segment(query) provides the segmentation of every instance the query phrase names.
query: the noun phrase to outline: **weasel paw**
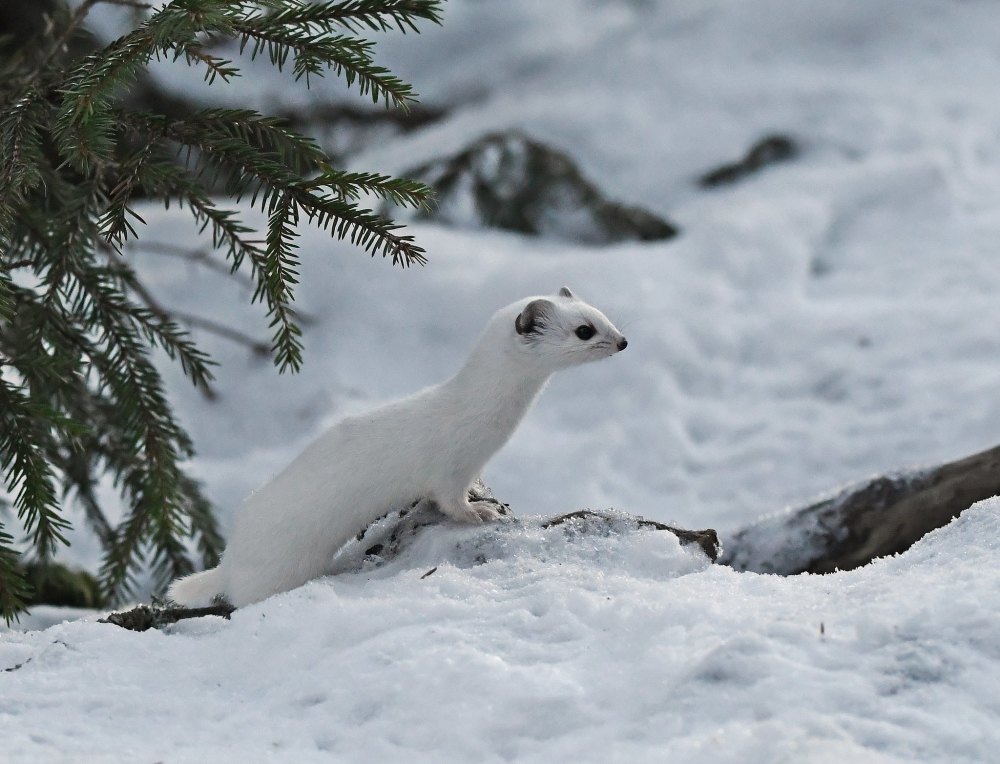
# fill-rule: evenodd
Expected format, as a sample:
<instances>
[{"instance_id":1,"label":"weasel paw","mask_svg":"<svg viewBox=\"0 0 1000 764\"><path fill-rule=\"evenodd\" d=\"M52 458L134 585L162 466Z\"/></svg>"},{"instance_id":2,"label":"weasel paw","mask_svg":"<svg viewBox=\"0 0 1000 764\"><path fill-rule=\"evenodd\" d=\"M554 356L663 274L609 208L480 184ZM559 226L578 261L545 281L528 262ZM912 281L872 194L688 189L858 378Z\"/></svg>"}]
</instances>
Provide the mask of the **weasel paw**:
<instances>
[{"instance_id":1,"label":"weasel paw","mask_svg":"<svg viewBox=\"0 0 1000 764\"><path fill-rule=\"evenodd\" d=\"M494 522L499 520L503 516L499 510L499 505L490 502L480 501L470 502L469 505L477 515L480 522Z\"/></svg>"},{"instance_id":2,"label":"weasel paw","mask_svg":"<svg viewBox=\"0 0 1000 764\"><path fill-rule=\"evenodd\" d=\"M441 507L442 511L449 517L458 522L470 524L478 524L496 521L502 516L495 504L482 501L475 501L447 507Z\"/></svg>"}]
</instances>

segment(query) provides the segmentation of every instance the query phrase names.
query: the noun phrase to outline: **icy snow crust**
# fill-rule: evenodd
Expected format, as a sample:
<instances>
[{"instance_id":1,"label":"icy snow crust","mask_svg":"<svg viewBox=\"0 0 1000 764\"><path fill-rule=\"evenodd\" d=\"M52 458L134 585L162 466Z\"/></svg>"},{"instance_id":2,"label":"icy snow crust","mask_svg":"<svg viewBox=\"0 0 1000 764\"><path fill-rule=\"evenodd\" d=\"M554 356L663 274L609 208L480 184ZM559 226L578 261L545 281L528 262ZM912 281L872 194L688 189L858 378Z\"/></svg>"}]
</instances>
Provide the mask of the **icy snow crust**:
<instances>
[{"instance_id":1,"label":"icy snow crust","mask_svg":"<svg viewBox=\"0 0 1000 764\"><path fill-rule=\"evenodd\" d=\"M443 29L381 43L390 65L434 103L462 102L448 119L357 156L357 168L394 171L452 153L490 131L513 126L570 154L609 197L658 211L683 229L676 241L595 249L507 234L409 226L431 257L427 268L403 272L311 233L302 238L301 308L308 316L306 370L290 379L210 335L198 338L221 362L218 403L209 405L172 370L169 382L200 452L193 466L225 519L235 506L333 419L434 383L455 371L492 310L523 296L568 286L608 314L630 339L627 353L557 377L506 449L487 468L485 480L522 518L610 506L680 526L728 531L876 472L947 460L994 445L1000 431L1000 165L997 8L992 2L707 0L679 3L508 0L503 3L449 2ZM649 531L567 542L537 530L492 539L486 530L444 530L386 569L325 579L220 620L181 624L170 633L133 634L85 620L0 638L0 675L0 734L5 760L324 761L665 761L694 762L991 761L1000 749L1000 598L997 501L981 504L904 554L851 573L783 579L709 566L666 534ZM164 304L269 334L261 312L244 304L251 291L194 264L145 253L135 260ZM705 193L694 180L776 130L802 142L802 156L727 189ZM144 210L146 241L195 242L187 213ZM233 101L251 104L288 84L256 73L240 84ZM96 563L93 541L81 531L68 558ZM457 552L481 544L497 552L483 565ZM67 614L41 609L25 625L42 626Z\"/></svg>"}]
</instances>

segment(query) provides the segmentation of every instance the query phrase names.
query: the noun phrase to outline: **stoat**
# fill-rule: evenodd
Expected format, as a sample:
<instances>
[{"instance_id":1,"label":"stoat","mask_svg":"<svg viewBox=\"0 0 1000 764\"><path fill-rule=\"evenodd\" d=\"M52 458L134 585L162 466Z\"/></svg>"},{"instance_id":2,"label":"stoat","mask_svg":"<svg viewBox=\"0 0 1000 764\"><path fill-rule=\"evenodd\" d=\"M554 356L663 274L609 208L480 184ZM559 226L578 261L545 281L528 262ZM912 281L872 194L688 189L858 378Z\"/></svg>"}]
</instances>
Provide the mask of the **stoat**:
<instances>
[{"instance_id":1,"label":"stoat","mask_svg":"<svg viewBox=\"0 0 1000 764\"><path fill-rule=\"evenodd\" d=\"M302 452L281 473L249 497L238 510L225 552L218 567L179 579L170 586L167 597L184 606L205 606L220 596L237 607L292 589L326 572L336 551L388 511L423 499L433 501L442 512L459 523L482 523L500 517L493 503L468 501L468 490L488 460L506 443L552 374L561 369L611 356L627 347L627 341L607 317L564 287L553 297L527 297L495 312L461 369L448 380L369 411L341 419Z\"/></svg>"}]
</instances>

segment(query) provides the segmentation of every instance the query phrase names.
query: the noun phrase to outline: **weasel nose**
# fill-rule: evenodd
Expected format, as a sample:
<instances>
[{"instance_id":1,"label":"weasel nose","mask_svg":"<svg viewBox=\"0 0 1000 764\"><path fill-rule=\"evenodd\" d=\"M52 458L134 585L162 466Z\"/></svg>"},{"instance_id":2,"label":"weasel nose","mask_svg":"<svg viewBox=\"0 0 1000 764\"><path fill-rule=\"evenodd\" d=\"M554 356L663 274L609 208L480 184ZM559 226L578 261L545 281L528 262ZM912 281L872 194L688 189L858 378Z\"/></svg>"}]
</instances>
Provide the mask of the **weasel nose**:
<instances>
[{"instance_id":1,"label":"weasel nose","mask_svg":"<svg viewBox=\"0 0 1000 764\"><path fill-rule=\"evenodd\" d=\"M620 352L626 348L628 344L627 340L624 337L617 342L617 347Z\"/></svg>"}]
</instances>

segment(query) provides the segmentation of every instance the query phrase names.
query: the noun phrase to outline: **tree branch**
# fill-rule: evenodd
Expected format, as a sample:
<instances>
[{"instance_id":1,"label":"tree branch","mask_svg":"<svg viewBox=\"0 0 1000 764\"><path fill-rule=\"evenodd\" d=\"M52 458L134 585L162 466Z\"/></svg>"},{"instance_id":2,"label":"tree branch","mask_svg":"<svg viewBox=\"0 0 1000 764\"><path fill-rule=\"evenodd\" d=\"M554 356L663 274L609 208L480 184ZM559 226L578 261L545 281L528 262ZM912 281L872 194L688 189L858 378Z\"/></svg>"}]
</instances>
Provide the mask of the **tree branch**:
<instances>
[{"instance_id":1,"label":"tree branch","mask_svg":"<svg viewBox=\"0 0 1000 764\"><path fill-rule=\"evenodd\" d=\"M64 50L69 40L77 29L83 22L93 7L103 0L84 0L77 8L62 33L41 60L41 64L36 67L36 71L42 71L48 68L51 62L60 52Z\"/></svg>"}]
</instances>

